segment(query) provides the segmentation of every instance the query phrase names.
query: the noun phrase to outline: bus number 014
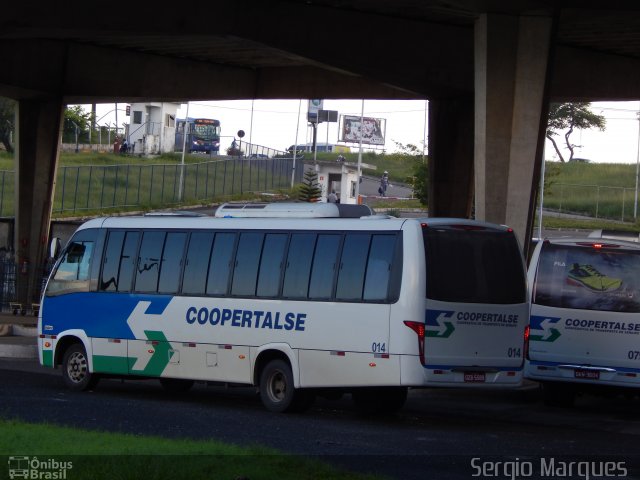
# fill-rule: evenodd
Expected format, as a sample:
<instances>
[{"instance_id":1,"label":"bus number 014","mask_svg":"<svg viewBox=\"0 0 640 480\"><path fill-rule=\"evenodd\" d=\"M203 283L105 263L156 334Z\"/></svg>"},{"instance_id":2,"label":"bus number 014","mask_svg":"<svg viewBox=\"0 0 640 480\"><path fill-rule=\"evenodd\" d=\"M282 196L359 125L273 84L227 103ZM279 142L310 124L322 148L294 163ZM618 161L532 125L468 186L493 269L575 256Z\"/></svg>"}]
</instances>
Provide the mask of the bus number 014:
<instances>
[{"instance_id":1,"label":"bus number 014","mask_svg":"<svg viewBox=\"0 0 640 480\"><path fill-rule=\"evenodd\" d=\"M385 343L375 342L372 345L372 352L377 353L382 353L386 352L386 345Z\"/></svg>"}]
</instances>

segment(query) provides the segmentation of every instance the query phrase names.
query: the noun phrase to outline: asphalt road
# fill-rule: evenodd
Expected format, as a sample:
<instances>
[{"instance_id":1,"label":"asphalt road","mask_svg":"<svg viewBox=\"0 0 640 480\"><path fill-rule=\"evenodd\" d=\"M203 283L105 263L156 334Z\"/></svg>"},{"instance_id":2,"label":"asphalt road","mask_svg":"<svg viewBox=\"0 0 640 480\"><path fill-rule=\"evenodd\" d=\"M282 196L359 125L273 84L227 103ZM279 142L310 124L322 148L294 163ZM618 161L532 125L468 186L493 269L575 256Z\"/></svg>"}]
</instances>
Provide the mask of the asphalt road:
<instances>
[{"instance_id":1,"label":"asphalt road","mask_svg":"<svg viewBox=\"0 0 640 480\"><path fill-rule=\"evenodd\" d=\"M479 391L436 389L411 391L406 407L397 414L386 416L364 416L355 410L348 395L339 401L318 400L312 409L304 414L288 415L270 413L263 408L254 389L195 386L188 394L172 395L164 392L156 380L132 381L102 380L94 392L73 393L62 386L59 371L41 368L31 362L0 359L0 416L86 428L178 438L213 439L245 446L260 444L296 455L311 456L355 471L381 474L400 479L471 479L476 471L470 464L476 456L480 462L495 460L523 461L555 458L559 462L575 457L597 461L611 460L624 461L629 471L627 478L639 478L640 454L637 448L640 432L640 399L581 397L573 410L543 406L535 383L516 391ZM4 452L8 455L30 455L38 452Z\"/></svg>"}]
</instances>

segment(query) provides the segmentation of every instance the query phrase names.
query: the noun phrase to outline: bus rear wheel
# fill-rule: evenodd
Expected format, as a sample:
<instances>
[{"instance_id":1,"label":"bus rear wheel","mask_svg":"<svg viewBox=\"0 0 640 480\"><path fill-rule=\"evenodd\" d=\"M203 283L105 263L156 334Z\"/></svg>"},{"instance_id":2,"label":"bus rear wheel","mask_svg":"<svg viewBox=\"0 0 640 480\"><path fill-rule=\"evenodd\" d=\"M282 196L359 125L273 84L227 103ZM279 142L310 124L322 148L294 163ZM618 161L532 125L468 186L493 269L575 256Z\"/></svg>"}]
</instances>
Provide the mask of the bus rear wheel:
<instances>
[{"instance_id":1,"label":"bus rear wheel","mask_svg":"<svg viewBox=\"0 0 640 480\"><path fill-rule=\"evenodd\" d=\"M292 370L288 363L279 359L269 361L262 371L260 377L260 397L263 404L269 411L280 413L302 412L310 407L315 399L313 392L302 389L295 389Z\"/></svg>"},{"instance_id":2,"label":"bus rear wheel","mask_svg":"<svg viewBox=\"0 0 640 480\"><path fill-rule=\"evenodd\" d=\"M64 353L62 365L62 375L65 385L70 389L76 391L82 391L94 388L98 384L99 377L89 371L89 366L88 357L84 346L78 343L73 343Z\"/></svg>"}]
</instances>

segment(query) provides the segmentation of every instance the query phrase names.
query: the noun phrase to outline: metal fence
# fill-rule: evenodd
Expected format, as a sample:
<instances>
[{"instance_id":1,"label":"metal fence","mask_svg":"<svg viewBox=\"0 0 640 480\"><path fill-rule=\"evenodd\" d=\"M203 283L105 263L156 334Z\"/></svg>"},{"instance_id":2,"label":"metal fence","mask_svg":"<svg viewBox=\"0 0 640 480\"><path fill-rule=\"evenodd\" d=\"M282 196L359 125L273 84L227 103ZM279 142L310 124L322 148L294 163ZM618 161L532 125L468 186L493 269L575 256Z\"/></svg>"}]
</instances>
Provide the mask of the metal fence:
<instances>
[{"instance_id":1,"label":"metal fence","mask_svg":"<svg viewBox=\"0 0 640 480\"><path fill-rule=\"evenodd\" d=\"M546 190L544 196L544 207L562 213L575 214L604 219L624 221L634 221L635 188L593 185L556 183Z\"/></svg>"},{"instance_id":2,"label":"metal fence","mask_svg":"<svg viewBox=\"0 0 640 480\"><path fill-rule=\"evenodd\" d=\"M163 207L181 203L180 194L180 184L181 172L183 178L182 203L209 202L215 199L252 192L270 192L290 188L293 163L293 158L231 158L197 163L185 164L183 173L181 164L128 164L104 166L63 166L58 169L53 209L54 213L81 213L85 211L139 207ZM0 171L0 216L14 216L14 171ZM299 161L294 180L298 184L302 179L303 167Z\"/></svg>"},{"instance_id":3,"label":"metal fence","mask_svg":"<svg viewBox=\"0 0 640 480\"><path fill-rule=\"evenodd\" d=\"M28 287L29 272L32 267L28 266L26 267L17 265L11 252L0 252L0 313L11 313L15 315L30 315L37 316L39 305L39 300L44 289L47 279L52 267L52 263L48 262L42 266L36 267L39 280L37 291L33 292L33 298L27 303L20 303L18 299L25 297Z\"/></svg>"}]
</instances>

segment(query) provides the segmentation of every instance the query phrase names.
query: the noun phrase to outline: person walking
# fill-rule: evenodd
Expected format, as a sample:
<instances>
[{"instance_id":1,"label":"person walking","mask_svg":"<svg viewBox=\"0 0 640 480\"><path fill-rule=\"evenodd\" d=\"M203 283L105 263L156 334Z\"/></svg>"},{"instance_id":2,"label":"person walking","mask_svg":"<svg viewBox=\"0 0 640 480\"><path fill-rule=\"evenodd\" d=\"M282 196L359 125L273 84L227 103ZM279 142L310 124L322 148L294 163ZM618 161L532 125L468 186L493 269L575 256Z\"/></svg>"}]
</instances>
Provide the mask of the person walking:
<instances>
[{"instance_id":1,"label":"person walking","mask_svg":"<svg viewBox=\"0 0 640 480\"><path fill-rule=\"evenodd\" d=\"M378 190L379 194L384 197L386 196L386 192L389 182L388 172L384 171L380 181L380 186Z\"/></svg>"},{"instance_id":2,"label":"person walking","mask_svg":"<svg viewBox=\"0 0 640 480\"><path fill-rule=\"evenodd\" d=\"M330 194L328 195L327 199L328 203L337 203L338 199L337 194L336 196L335 190L332 190Z\"/></svg>"}]
</instances>

